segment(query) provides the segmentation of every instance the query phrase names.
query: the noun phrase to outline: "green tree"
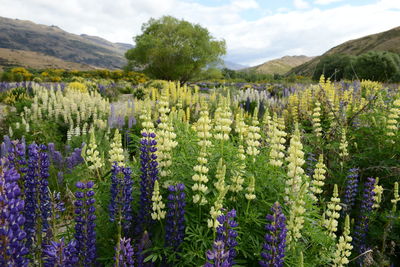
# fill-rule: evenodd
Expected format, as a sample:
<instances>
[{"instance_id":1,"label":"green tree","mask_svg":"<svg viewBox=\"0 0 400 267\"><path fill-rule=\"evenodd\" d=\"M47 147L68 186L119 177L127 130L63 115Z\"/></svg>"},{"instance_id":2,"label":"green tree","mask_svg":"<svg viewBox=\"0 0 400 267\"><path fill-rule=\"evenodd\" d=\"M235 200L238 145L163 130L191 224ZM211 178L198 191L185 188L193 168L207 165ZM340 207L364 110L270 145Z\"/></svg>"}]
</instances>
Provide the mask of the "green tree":
<instances>
[{"instance_id":1,"label":"green tree","mask_svg":"<svg viewBox=\"0 0 400 267\"><path fill-rule=\"evenodd\" d=\"M354 75L353 65L355 60L354 56L343 54L333 54L331 55L327 55L322 58L317 65L313 75L313 80L318 80L323 73L325 77L329 77L333 80L353 79Z\"/></svg>"},{"instance_id":2,"label":"green tree","mask_svg":"<svg viewBox=\"0 0 400 267\"><path fill-rule=\"evenodd\" d=\"M140 69L150 77L155 78L169 80L177 80L185 82L197 75L209 64L219 61L221 56L226 53L225 40L219 41L212 37L207 29L197 24L193 24L183 20L179 20L170 16L165 16L159 19L151 19L146 23L142 25L142 34L134 37L136 45L135 47L127 51L125 55L128 60L128 66L134 69Z\"/></svg>"},{"instance_id":3,"label":"green tree","mask_svg":"<svg viewBox=\"0 0 400 267\"><path fill-rule=\"evenodd\" d=\"M397 54L385 51L371 51L357 57L354 67L359 79L368 79L376 81L388 82L395 82L399 81L400 75L400 56Z\"/></svg>"}]
</instances>

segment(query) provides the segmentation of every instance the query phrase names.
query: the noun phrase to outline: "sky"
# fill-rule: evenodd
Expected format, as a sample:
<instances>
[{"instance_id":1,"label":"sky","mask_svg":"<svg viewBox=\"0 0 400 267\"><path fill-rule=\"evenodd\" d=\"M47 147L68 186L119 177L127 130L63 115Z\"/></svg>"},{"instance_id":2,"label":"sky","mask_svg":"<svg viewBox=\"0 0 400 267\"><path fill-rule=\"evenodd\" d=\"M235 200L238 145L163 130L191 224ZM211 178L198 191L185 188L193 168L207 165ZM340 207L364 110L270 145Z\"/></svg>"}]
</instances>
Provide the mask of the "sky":
<instances>
[{"instance_id":1,"label":"sky","mask_svg":"<svg viewBox=\"0 0 400 267\"><path fill-rule=\"evenodd\" d=\"M288 55L300 55L315 56L323 53L331 48L348 40L383 31L400 26L400 0L241 0L67 0L62 2L54 0L0 0L0 16L27 20L46 25L55 25L66 31L77 34L88 34L102 37L113 42L121 42L134 44L133 36L141 34L141 25L151 18L159 18L164 15L170 15L193 23L197 23L207 28L215 39L225 39L227 46L227 54L224 59L236 63L249 66L260 64L266 61Z\"/></svg>"}]
</instances>

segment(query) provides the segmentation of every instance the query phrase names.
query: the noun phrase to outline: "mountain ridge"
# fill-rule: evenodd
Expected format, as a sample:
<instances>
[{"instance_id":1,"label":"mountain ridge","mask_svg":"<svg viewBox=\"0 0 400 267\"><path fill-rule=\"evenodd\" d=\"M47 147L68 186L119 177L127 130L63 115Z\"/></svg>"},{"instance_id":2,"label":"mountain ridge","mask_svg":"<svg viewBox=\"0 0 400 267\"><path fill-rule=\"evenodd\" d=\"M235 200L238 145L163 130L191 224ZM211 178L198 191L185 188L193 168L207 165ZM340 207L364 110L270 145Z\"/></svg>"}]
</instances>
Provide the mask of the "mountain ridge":
<instances>
[{"instance_id":1,"label":"mountain ridge","mask_svg":"<svg viewBox=\"0 0 400 267\"><path fill-rule=\"evenodd\" d=\"M370 51L387 51L400 54L400 26L386 31L381 32L346 41L346 42L333 47L325 52L323 55L318 56L311 60L293 68L286 73L286 75L297 75L312 76L319 61L325 56L335 54L345 54L357 56Z\"/></svg>"},{"instance_id":2,"label":"mountain ridge","mask_svg":"<svg viewBox=\"0 0 400 267\"><path fill-rule=\"evenodd\" d=\"M296 55L292 56L283 56L283 57L267 61L259 65L247 68L242 71L254 71L258 73L265 74L279 74L283 75L284 74L294 67L298 66L313 59L315 57L310 57L303 55Z\"/></svg>"},{"instance_id":3,"label":"mountain ridge","mask_svg":"<svg viewBox=\"0 0 400 267\"><path fill-rule=\"evenodd\" d=\"M13 19L0 17L0 48L20 50L35 52L43 54L47 56L55 57L66 61L79 63L94 66L99 68L118 69L123 67L127 62L123 54L133 46L129 44L117 43L110 42L103 38L84 34L80 35L69 33L54 25L48 26L41 24L37 24L27 20Z\"/></svg>"}]
</instances>

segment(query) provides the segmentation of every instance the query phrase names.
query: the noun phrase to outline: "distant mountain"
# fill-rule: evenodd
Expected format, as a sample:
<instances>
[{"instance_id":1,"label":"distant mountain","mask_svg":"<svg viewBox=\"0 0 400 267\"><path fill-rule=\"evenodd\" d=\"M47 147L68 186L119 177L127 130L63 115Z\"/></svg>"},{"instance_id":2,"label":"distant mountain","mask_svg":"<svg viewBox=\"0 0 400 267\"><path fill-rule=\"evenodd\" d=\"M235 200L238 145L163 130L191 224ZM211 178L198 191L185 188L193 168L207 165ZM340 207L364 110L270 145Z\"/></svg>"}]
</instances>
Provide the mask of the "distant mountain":
<instances>
[{"instance_id":1,"label":"distant mountain","mask_svg":"<svg viewBox=\"0 0 400 267\"><path fill-rule=\"evenodd\" d=\"M239 70L243 69L248 68L248 66L239 64L229 61L224 61L223 64L222 68L224 67L231 70Z\"/></svg>"},{"instance_id":2,"label":"distant mountain","mask_svg":"<svg viewBox=\"0 0 400 267\"><path fill-rule=\"evenodd\" d=\"M124 54L133 45L118 43L112 43L102 38L93 36L72 34L65 31L56 26L48 26L34 23L29 21L0 17L0 48L3 48L36 52L70 62L74 62L93 66L101 68L116 69L123 67L127 63Z\"/></svg>"},{"instance_id":3,"label":"distant mountain","mask_svg":"<svg viewBox=\"0 0 400 267\"><path fill-rule=\"evenodd\" d=\"M88 65L79 63L71 62L66 61L61 59L36 52L3 48L0 48L0 70L6 67L16 67L16 66L28 68L41 69L46 69L50 68L54 69L81 70L88 70L95 69L95 67Z\"/></svg>"},{"instance_id":4,"label":"distant mountain","mask_svg":"<svg viewBox=\"0 0 400 267\"><path fill-rule=\"evenodd\" d=\"M293 74L308 76L312 76L315 69L321 58L327 55L338 54L345 54L357 56L370 51L387 51L400 54L400 27L397 27L390 30L383 32L348 41L332 48L322 55L315 58L305 63L294 68L287 73L288 75Z\"/></svg>"},{"instance_id":5,"label":"distant mountain","mask_svg":"<svg viewBox=\"0 0 400 267\"><path fill-rule=\"evenodd\" d=\"M313 59L313 57L309 57L302 55L298 56L284 56L284 57L268 61L262 64L252 67L245 69L246 70L251 71L255 71L259 73L266 74L279 74L283 75L294 67L298 66Z\"/></svg>"}]
</instances>

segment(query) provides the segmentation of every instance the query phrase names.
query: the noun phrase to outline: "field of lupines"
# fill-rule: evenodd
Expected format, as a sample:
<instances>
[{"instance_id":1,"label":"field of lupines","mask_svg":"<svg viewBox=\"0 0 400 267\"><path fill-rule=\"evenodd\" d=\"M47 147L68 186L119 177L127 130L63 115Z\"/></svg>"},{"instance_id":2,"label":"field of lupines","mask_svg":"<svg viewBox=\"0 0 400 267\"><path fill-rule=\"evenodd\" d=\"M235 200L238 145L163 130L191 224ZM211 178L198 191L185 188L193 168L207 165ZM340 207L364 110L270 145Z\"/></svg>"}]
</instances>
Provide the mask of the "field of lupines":
<instances>
[{"instance_id":1,"label":"field of lupines","mask_svg":"<svg viewBox=\"0 0 400 267\"><path fill-rule=\"evenodd\" d=\"M398 87L369 81L332 83L322 77L319 84L306 86L294 85L289 89L281 86L185 85L160 81L142 90L146 94L141 100L130 96L111 100L105 91L113 88L91 82L74 82L66 84L0 83L0 101L6 105L1 115L0 204L0 266L400 266L400 214L397 208L399 200L400 152L400 92Z\"/></svg>"}]
</instances>

